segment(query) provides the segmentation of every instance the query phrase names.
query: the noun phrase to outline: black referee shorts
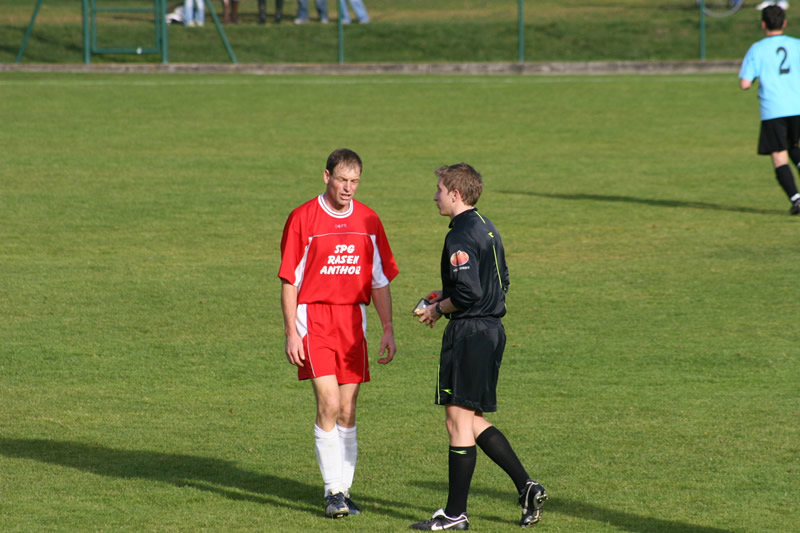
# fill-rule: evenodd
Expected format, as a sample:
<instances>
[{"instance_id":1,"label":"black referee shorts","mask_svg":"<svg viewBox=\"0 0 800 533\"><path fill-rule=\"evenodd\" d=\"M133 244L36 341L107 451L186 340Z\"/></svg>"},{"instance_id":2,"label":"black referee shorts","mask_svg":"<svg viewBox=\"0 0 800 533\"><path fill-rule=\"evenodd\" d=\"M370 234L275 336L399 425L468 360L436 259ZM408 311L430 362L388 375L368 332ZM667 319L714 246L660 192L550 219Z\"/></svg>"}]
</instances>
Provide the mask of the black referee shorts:
<instances>
[{"instance_id":1,"label":"black referee shorts","mask_svg":"<svg viewBox=\"0 0 800 533\"><path fill-rule=\"evenodd\" d=\"M492 412L497 411L496 388L506 340L505 332L500 318L468 318L450 321L443 335L435 403L439 405L455 404L482 412Z\"/></svg>"},{"instance_id":2,"label":"black referee shorts","mask_svg":"<svg viewBox=\"0 0 800 533\"><path fill-rule=\"evenodd\" d=\"M758 150L758 155L766 155L790 149L789 147L797 145L800 138L800 116L792 116L766 120L761 122Z\"/></svg>"}]
</instances>

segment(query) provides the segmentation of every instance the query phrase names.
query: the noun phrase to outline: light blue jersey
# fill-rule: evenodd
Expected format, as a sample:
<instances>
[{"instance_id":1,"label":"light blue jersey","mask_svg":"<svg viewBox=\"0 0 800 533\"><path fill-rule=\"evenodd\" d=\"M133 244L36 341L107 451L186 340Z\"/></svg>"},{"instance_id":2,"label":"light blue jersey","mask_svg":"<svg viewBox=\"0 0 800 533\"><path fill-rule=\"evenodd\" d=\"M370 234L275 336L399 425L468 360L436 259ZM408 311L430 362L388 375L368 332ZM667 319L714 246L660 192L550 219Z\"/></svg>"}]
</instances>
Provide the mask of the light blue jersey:
<instances>
[{"instance_id":1,"label":"light blue jersey","mask_svg":"<svg viewBox=\"0 0 800 533\"><path fill-rule=\"evenodd\" d=\"M800 115L800 39L782 35L776 35L762 39L751 46L744 59L739 74L739 78L753 82L757 77L759 81L758 95L760 100L761 120Z\"/></svg>"}]
</instances>

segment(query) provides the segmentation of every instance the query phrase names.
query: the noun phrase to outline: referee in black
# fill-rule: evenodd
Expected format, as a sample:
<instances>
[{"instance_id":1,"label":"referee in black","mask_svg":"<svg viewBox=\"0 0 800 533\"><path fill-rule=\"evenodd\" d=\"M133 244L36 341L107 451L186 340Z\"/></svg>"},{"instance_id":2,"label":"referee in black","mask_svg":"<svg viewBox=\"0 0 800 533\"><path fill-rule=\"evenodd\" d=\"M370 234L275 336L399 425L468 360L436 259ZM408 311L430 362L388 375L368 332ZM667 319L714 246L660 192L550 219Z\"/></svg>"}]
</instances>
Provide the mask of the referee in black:
<instances>
[{"instance_id":1,"label":"referee in black","mask_svg":"<svg viewBox=\"0 0 800 533\"><path fill-rule=\"evenodd\" d=\"M446 427L449 434L449 493L446 507L436 511L431 519L412 524L410 528L420 530L468 530L467 502L470 485L477 458L476 445L508 474L516 485L522 510L521 527L532 525L540 521L542 504L547 497L544 487L530 478L504 435L483 417L483 413L497 411L496 387L506 339L501 318L506 314L505 295L510 285L502 240L494 224L474 207L480 197L483 186L481 175L469 164L460 163L437 169L438 185L434 199L441 215L451 219L449 232L446 236L441 260L442 291L432 291L430 297L431 305L418 312L420 322L432 327L443 316L450 320L443 335L435 403L446 407Z\"/></svg>"}]
</instances>

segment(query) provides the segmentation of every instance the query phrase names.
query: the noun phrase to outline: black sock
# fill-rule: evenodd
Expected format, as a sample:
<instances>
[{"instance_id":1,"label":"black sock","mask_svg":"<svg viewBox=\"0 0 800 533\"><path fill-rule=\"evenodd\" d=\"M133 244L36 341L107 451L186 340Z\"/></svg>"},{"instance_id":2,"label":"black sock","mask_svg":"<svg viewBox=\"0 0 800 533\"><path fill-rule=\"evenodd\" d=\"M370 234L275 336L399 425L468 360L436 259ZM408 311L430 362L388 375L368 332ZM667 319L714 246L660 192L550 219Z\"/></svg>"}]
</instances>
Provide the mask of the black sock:
<instances>
[{"instance_id":1,"label":"black sock","mask_svg":"<svg viewBox=\"0 0 800 533\"><path fill-rule=\"evenodd\" d=\"M782 166L775 168L776 177L779 183L791 201L798 193L798 190L796 186L793 173L789 165L782 165Z\"/></svg>"},{"instance_id":2,"label":"black sock","mask_svg":"<svg viewBox=\"0 0 800 533\"><path fill-rule=\"evenodd\" d=\"M445 513L450 517L456 517L465 512L467 508L467 501L471 480L476 463L477 452L475 445L467 447L463 447L449 446L449 493Z\"/></svg>"},{"instance_id":3,"label":"black sock","mask_svg":"<svg viewBox=\"0 0 800 533\"><path fill-rule=\"evenodd\" d=\"M789 147L788 153L792 161L796 167L800 168L800 147L796 146Z\"/></svg>"},{"instance_id":4,"label":"black sock","mask_svg":"<svg viewBox=\"0 0 800 533\"><path fill-rule=\"evenodd\" d=\"M483 452L507 473L515 484L518 492L522 490L529 478L528 474L516 455L506 437L495 427L491 426L479 435L476 440L477 445L481 448Z\"/></svg>"}]
</instances>

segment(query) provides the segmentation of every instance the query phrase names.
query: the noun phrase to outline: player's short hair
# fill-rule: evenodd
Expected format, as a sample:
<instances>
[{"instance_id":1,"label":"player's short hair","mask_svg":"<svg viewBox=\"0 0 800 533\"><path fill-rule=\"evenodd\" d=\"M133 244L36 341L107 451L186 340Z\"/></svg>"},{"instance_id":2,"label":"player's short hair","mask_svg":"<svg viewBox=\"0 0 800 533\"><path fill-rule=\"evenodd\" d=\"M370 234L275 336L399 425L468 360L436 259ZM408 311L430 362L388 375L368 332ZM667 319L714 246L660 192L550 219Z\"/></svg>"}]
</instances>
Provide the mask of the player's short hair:
<instances>
[{"instance_id":1,"label":"player's short hair","mask_svg":"<svg viewBox=\"0 0 800 533\"><path fill-rule=\"evenodd\" d=\"M435 175L442 180L442 184L450 191L459 190L462 200L466 205L475 206L482 192L483 184L481 174L470 165L464 162L452 165L440 167L434 171Z\"/></svg>"},{"instance_id":2,"label":"player's short hair","mask_svg":"<svg viewBox=\"0 0 800 533\"><path fill-rule=\"evenodd\" d=\"M766 29L770 31L779 30L783 28L785 21L785 11L780 7L776 5L772 5L762 9L762 20L765 24Z\"/></svg>"},{"instance_id":3,"label":"player's short hair","mask_svg":"<svg viewBox=\"0 0 800 533\"><path fill-rule=\"evenodd\" d=\"M338 165L343 164L346 166L358 168L359 172L363 170L362 160L356 152L346 148L341 148L332 152L327 159L326 168L331 175L333 174L334 170Z\"/></svg>"}]
</instances>

